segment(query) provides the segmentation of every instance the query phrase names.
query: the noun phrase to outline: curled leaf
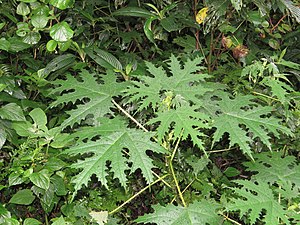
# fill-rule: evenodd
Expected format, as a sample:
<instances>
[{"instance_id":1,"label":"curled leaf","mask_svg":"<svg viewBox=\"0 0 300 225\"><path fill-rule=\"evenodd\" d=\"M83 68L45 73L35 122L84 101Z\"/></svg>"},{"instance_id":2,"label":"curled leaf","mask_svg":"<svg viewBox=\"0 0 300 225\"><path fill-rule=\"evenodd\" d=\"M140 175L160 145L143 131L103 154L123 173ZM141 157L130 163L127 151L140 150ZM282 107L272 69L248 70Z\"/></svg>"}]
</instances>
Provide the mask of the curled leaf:
<instances>
[{"instance_id":1,"label":"curled leaf","mask_svg":"<svg viewBox=\"0 0 300 225\"><path fill-rule=\"evenodd\" d=\"M207 16L208 8L209 7L204 7L206 8L202 8L197 14L196 17L196 21L198 24L202 24Z\"/></svg>"},{"instance_id":2,"label":"curled leaf","mask_svg":"<svg viewBox=\"0 0 300 225\"><path fill-rule=\"evenodd\" d=\"M239 59L244 58L248 55L249 51L249 50L246 46L242 45L238 45L232 50L234 58Z\"/></svg>"},{"instance_id":3,"label":"curled leaf","mask_svg":"<svg viewBox=\"0 0 300 225\"><path fill-rule=\"evenodd\" d=\"M231 47L233 43L230 37L227 37L223 36L221 41L222 45L225 49L227 49L231 48Z\"/></svg>"}]
</instances>

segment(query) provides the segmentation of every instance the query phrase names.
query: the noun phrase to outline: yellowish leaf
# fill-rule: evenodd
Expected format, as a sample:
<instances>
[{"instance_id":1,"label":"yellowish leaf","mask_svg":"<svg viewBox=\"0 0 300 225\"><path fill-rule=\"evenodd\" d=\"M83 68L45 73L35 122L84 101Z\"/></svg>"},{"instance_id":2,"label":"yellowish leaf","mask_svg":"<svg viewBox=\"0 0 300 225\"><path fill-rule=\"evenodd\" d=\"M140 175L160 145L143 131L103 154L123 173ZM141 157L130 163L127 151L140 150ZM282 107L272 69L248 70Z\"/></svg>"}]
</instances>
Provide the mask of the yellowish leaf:
<instances>
[{"instance_id":1,"label":"yellowish leaf","mask_svg":"<svg viewBox=\"0 0 300 225\"><path fill-rule=\"evenodd\" d=\"M89 213L92 218L96 221L98 225L104 225L104 223L107 223L108 213L108 211L101 211L99 212L93 211Z\"/></svg>"},{"instance_id":2,"label":"yellowish leaf","mask_svg":"<svg viewBox=\"0 0 300 225\"><path fill-rule=\"evenodd\" d=\"M202 8L201 11L200 9L196 16L196 21L198 24L202 24L207 16L208 8L209 7L204 7L206 8Z\"/></svg>"}]
</instances>

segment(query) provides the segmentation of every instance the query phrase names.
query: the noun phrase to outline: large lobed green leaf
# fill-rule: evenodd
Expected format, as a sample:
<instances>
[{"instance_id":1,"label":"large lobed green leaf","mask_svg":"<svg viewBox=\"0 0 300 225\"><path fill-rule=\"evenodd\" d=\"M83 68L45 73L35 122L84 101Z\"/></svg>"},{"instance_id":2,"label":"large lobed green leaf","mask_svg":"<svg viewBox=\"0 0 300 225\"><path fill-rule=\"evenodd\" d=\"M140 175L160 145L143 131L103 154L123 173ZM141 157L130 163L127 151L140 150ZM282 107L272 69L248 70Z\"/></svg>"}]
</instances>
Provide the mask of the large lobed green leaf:
<instances>
[{"instance_id":1,"label":"large lobed green leaf","mask_svg":"<svg viewBox=\"0 0 300 225\"><path fill-rule=\"evenodd\" d=\"M204 106L207 112L211 114L213 121L213 127L217 127L213 137L213 143L219 141L225 133L229 133L230 147L237 143L242 150L242 151L252 158L252 154L250 144L253 143L255 138L259 138L271 151L271 132L274 136L279 138L280 132L292 136L293 134L288 128L280 124L281 120L272 115L273 111L273 108L268 106L262 106L254 102L255 97L250 95L242 96L236 96L235 98L231 98L226 92L218 92L206 102L210 103Z\"/></svg>"},{"instance_id":2,"label":"large lobed green leaf","mask_svg":"<svg viewBox=\"0 0 300 225\"><path fill-rule=\"evenodd\" d=\"M202 73L196 73L204 69L204 68L198 65L201 63L202 58L196 58L192 60L188 59L183 66L180 61L173 55L172 55L168 64L168 68L170 71L171 75L169 76L166 70L162 67L157 67L150 62L146 62L146 65L151 76L140 76L138 77L140 81L131 81L135 86L131 86L125 91L127 96L130 96L129 102L133 102L139 100L140 105L139 110L152 106L153 109L159 107L161 100L166 93L172 93L173 98L180 97L183 101L191 103L195 103L199 101L198 97L201 96L207 92L213 90L203 85L205 78L209 78L209 75Z\"/></svg>"},{"instance_id":3,"label":"large lobed green leaf","mask_svg":"<svg viewBox=\"0 0 300 225\"><path fill-rule=\"evenodd\" d=\"M89 115L93 115L96 123L98 118L103 116L106 114L111 112L110 108L113 106L111 101L113 96L119 95L119 94L125 87L125 83L117 83L114 74L110 73L102 77L104 83L102 84L98 83L97 78L92 74L85 70L84 70L79 74L78 79L82 78L82 81L77 80L77 79L68 73L65 80L57 80L52 83L57 86L59 86L52 90L52 94L62 94L58 96L56 101L51 104L52 107L61 104L66 104L70 102L77 105L77 108L66 112L71 116L62 123L61 127L64 128L68 126L72 127L75 123L79 123L83 120ZM77 104L78 100L79 100L81 104Z\"/></svg>"},{"instance_id":4,"label":"large lobed green leaf","mask_svg":"<svg viewBox=\"0 0 300 225\"><path fill-rule=\"evenodd\" d=\"M159 145L150 140L154 133L148 132L146 133L140 130L126 128L124 124L118 120L114 119L114 124L119 123L118 127L112 126L118 129L108 129L111 124L108 119L102 120L102 126L93 128L99 131L97 135L101 135L100 139L95 141L79 142L79 144L64 151L64 153L72 156L74 155L92 153L93 155L77 162L77 163L72 164L72 168L80 169L83 170L76 175L72 181L75 185L75 194L83 185L87 185L90 178L94 173L102 184L107 187L107 177L109 172L113 172L115 178L117 178L123 187L126 187L127 178L126 177L125 171L135 172L139 168L148 184L153 181L153 175L151 170L154 166L150 157L146 153L147 149L157 153L165 153L165 150ZM87 130L79 131L78 136L86 135ZM90 139L97 134L92 132L89 136ZM111 164L108 166L108 161Z\"/></svg>"},{"instance_id":5,"label":"large lobed green leaf","mask_svg":"<svg viewBox=\"0 0 300 225\"><path fill-rule=\"evenodd\" d=\"M267 183L262 181L254 182L246 180L241 180L234 182L243 187L239 188L233 188L234 192L242 198L234 198L229 204L228 202L226 207L227 211L240 211L240 216L249 215L250 225L254 224L261 217L262 211L266 211L263 220L267 224L278 224L278 218L285 223L283 224L291 224L287 217L284 209L276 199L272 191Z\"/></svg>"},{"instance_id":6,"label":"large lobed green leaf","mask_svg":"<svg viewBox=\"0 0 300 225\"><path fill-rule=\"evenodd\" d=\"M257 173L250 178L253 180L262 180L271 184L278 183L276 184L281 185L287 182L293 184L298 188L300 188L300 165L298 165L295 156L290 156L282 157L282 153L278 152L266 152L262 153L256 154L254 156L255 161L248 162L242 163L247 167L246 171L256 172Z\"/></svg>"},{"instance_id":7,"label":"large lobed green leaf","mask_svg":"<svg viewBox=\"0 0 300 225\"><path fill-rule=\"evenodd\" d=\"M214 202L209 201L205 200L198 201L200 202L195 202L187 207L168 205L166 207L158 205L153 206L154 210L154 213L145 215L138 218L135 222L142 223L154 223L158 225L203 225L207 224L216 225L222 224L222 218L218 215L216 211L220 206Z\"/></svg>"},{"instance_id":8,"label":"large lobed green leaf","mask_svg":"<svg viewBox=\"0 0 300 225\"><path fill-rule=\"evenodd\" d=\"M161 123L157 129L157 133L159 141L163 140L164 136L169 130L172 126L174 130L174 138L179 138L182 134L182 140L186 140L190 135L191 141L201 149L204 150L203 141L202 143L201 136L204 136L204 134L198 131L199 128L209 128L207 121L209 121L209 117L201 112L196 112L197 107L186 106L184 107L180 107L166 111L157 113L157 117L150 120L148 123L152 124L157 122Z\"/></svg>"}]
</instances>

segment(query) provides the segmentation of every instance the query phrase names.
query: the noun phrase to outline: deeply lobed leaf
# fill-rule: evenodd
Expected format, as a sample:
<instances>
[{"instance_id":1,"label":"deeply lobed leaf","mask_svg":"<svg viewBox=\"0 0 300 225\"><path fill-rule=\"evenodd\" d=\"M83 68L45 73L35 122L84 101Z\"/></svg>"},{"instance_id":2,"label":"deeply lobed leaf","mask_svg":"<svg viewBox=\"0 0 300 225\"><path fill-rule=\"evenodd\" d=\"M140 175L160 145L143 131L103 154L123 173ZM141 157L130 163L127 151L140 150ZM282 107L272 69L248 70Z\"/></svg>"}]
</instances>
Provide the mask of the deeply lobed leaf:
<instances>
[{"instance_id":1,"label":"deeply lobed leaf","mask_svg":"<svg viewBox=\"0 0 300 225\"><path fill-rule=\"evenodd\" d=\"M154 213L145 215L138 218L135 222L142 223L155 223L158 225L199 225L212 224L216 225L221 224L222 218L218 215L216 211L219 207L217 203L210 201L204 200L198 201L200 202L195 202L187 207L168 205L166 207L158 205L153 206L154 210Z\"/></svg>"},{"instance_id":2,"label":"deeply lobed leaf","mask_svg":"<svg viewBox=\"0 0 300 225\"><path fill-rule=\"evenodd\" d=\"M125 91L127 96L130 96L129 102L133 102L139 100L140 102L139 111L150 106L155 109L159 106L165 92L171 92L175 96L181 96L186 102L190 102L194 104L199 101L198 96L201 96L205 93L213 90L203 85L198 84L202 82L210 76L203 73L196 73L204 69L199 64L203 60L200 58L196 58L192 60L188 59L183 66L179 60L174 56L172 55L168 64L171 75L169 76L165 69L162 67L157 67L150 62L146 62L146 65L151 76L139 76L140 81L131 81L135 86L131 86Z\"/></svg>"},{"instance_id":3,"label":"deeply lobed leaf","mask_svg":"<svg viewBox=\"0 0 300 225\"><path fill-rule=\"evenodd\" d=\"M157 113L157 117L150 120L148 123L151 124L158 122L160 123L157 129L157 133L159 141L163 140L164 136L169 130L172 126L174 130L174 138L179 138L182 134L182 139L185 140L190 136L192 141L194 145L197 145L200 149L204 150L203 142L200 137L205 135L198 130L200 128L209 128L207 121L210 120L208 116L200 112L194 111L198 108L194 107L187 106L185 107L179 107L175 109L170 109L172 110Z\"/></svg>"},{"instance_id":4,"label":"deeply lobed leaf","mask_svg":"<svg viewBox=\"0 0 300 225\"><path fill-rule=\"evenodd\" d=\"M244 163L248 171L256 172L257 174L253 175L252 178L254 180L263 180L271 184L277 183L277 184L281 185L287 182L296 185L297 188L300 188L300 166L296 162L296 158L293 156L287 156L283 158L281 152L266 152L262 153L256 154L254 156L255 161L247 162Z\"/></svg>"},{"instance_id":5,"label":"deeply lobed leaf","mask_svg":"<svg viewBox=\"0 0 300 225\"><path fill-rule=\"evenodd\" d=\"M89 115L93 115L95 123L97 119L104 116L106 114L111 112L110 108L113 106L111 101L112 97L120 94L125 87L125 83L117 83L114 74L110 73L102 77L104 83L102 84L98 83L97 78L92 74L85 70L83 70L79 75L82 81L77 80L77 79L69 74L66 76L66 80L57 80L52 83L58 86L50 93L55 94L59 93L60 95L58 96L56 101L51 104L52 107L61 104L66 104L70 102L76 105L77 108L66 112L70 115L61 125L62 129L68 126L73 127L75 123L79 123L83 120ZM81 104L76 104L79 99Z\"/></svg>"},{"instance_id":6,"label":"deeply lobed leaf","mask_svg":"<svg viewBox=\"0 0 300 225\"><path fill-rule=\"evenodd\" d=\"M273 116L272 117L273 107L261 106L254 102L255 97L250 95L242 96L236 96L235 98L231 98L226 92L219 92L211 98L209 104L206 104L204 107L209 114L211 114L213 121L213 127L217 127L213 137L213 141L214 143L220 140L225 133L229 133L230 143L230 147L235 144L239 145L243 152L252 157L250 145L254 140L256 138L258 138L271 150L271 133L278 138L280 134L279 132L292 136L292 132L286 127L280 124L281 120Z\"/></svg>"},{"instance_id":7,"label":"deeply lobed leaf","mask_svg":"<svg viewBox=\"0 0 300 225\"><path fill-rule=\"evenodd\" d=\"M233 199L231 203L227 203L226 207L227 211L240 211L240 216L249 215L250 224L254 224L260 217L263 211L265 210L265 215L263 221L267 224L278 224L278 219L280 219L286 224L291 224L287 217L284 209L276 199L275 199L272 191L267 183L260 181L256 183L246 180L241 180L234 182L242 186L241 188L233 188L234 192L242 197Z\"/></svg>"},{"instance_id":8,"label":"deeply lobed leaf","mask_svg":"<svg viewBox=\"0 0 300 225\"><path fill-rule=\"evenodd\" d=\"M125 172L129 170L133 172L140 169L147 183L153 182L153 176L151 170L154 166L150 157L146 153L147 149L157 153L165 153L165 150L159 145L150 140L153 135L150 131L146 133L142 131L123 127L124 128L113 132L104 132L100 139L96 141L81 142L76 146L67 149L64 153L72 156L73 155L92 153L93 155L77 162L77 163L72 164L72 168L80 169L82 171L77 174L72 181L75 185L75 194L83 185L87 186L89 180L94 173L96 176L103 185L107 187L107 177L109 172L113 172L115 178L119 179L122 186L126 187L127 178ZM102 126L106 127L108 126L104 125Z\"/></svg>"}]
</instances>

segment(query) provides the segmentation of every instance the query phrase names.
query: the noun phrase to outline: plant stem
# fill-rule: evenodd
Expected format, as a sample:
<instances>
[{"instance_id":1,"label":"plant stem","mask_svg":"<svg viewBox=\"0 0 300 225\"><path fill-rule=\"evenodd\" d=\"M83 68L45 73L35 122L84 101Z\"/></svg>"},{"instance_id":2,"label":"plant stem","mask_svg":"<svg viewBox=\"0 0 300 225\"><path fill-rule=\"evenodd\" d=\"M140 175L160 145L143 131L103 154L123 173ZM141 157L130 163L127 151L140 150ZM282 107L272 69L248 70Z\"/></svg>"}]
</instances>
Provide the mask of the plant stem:
<instances>
[{"instance_id":1,"label":"plant stem","mask_svg":"<svg viewBox=\"0 0 300 225\"><path fill-rule=\"evenodd\" d=\"M170 165L170 168L177 191L178 191L179 197L181 200L184 207L186 207L187 206L183 197L183 195L180 189L178 181L175 174L172 162L175 156L177 150L183 133L183 128L180 135L181 136L179 136L176 144L172 154L171 157L169 165Z\"/></svg>"},{"instance_id":2,"label":"plant stem","mask_svg":"<svg viewBox=\"0 0 300 225\"><path fill-rule=\"evenodd\" d=\"M172 188L170 184L168 183L163 179L162 178L162 182L167 186L170 188ZM158 178L160 179L161 177L154 172L152 170L152 174L153 174Z\"/></svg>"},{"instance_id":3,"label":"plant stem","mask_svg":"<svg viewBox=\"0 0 300 225\"><path fill-rule=\"evenodd\" d=\"M148 185L144 188L142 189L138 192L123 203L119 206L110 212L109 213L109 214L113 214L114 213L121 209L122 207L131 201L146 190L155 184L162 180L170 174L165 174L165 175L161 177L155 181Z\"/></svg>"},{"instance_id":4,"label":"plant stem","mask_svg":"<svg viewBox=\"0 0 300 225\"><path fill-rule=\"evenodd\" d=\"M223 149L217 150L205 151L208 153L215 153L229 151L236 149L238 148L235 147L233 148Z\"/></svg>"},{"instance_id":5,"label":"plant stem","mask_svg":"<svg viewBox=\"0 0 300 225\"><path fill-rule=\"evenodd\" d=\"M212 58L213 50L214 44L213 46L214 36L214 30L211 31L210 42L210 49L208 57L208 72L211 73L212 71Z\"/></svg>"},{"instance_id":6,"label":"plant stem","mask_svg":"<svg viewBox=\"0 0 300 225\"><path fill-rule=\"evenodd\" d=\"M49 225L48 217L46 213L45 218L45 225Z\"/></svg>"},{"instance_id":7,"label":"plant stem","mask_svg":"<svg viewBox=\"0 0 300 225\"><path fill-rule=\"evenodd\" d=\"M271 34L279 25L282 21L287 15L284 15L283 17L279 19L279 21L275 24L277 25L273 26L271 30L270 31Z\"/></svg>"},{"instance_id":8,"label":"plant stem","mask_svg":"<svg viewBox=\"0 0 300 225\"><path fill-rule=\"evenodd\" d=\"M259 95L270 99L275 101L279 102L281 101L277 99L266 95L258 92L253 91L252 93L256 95Z\"/></svg>"},{"instance_id":9,"label":"plant stem","mask_svg":"<svg viewBox=\"0 0 300 225\"><path fill-rule=\"evenodd\" d=\"M115 99L112 99L113 104L121 111L130 119L135 123L136 123L136 125L146 132L149 132L146 128L135 119L121 107L118 103L113 100Z\"/></svg>"},{"instance_id":10,"label":"plant stem","mask_svg":"<svg viewBox=\"0 0 300 225\"><path fill-rule=\"evenodd\" d=\"M227 215L221 214L225 219L237 225L243 225L234 220L228 217Z\"/></svg>"}]
</instances>

